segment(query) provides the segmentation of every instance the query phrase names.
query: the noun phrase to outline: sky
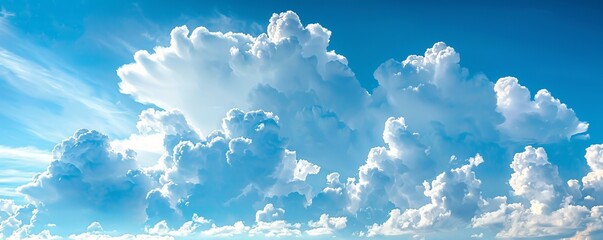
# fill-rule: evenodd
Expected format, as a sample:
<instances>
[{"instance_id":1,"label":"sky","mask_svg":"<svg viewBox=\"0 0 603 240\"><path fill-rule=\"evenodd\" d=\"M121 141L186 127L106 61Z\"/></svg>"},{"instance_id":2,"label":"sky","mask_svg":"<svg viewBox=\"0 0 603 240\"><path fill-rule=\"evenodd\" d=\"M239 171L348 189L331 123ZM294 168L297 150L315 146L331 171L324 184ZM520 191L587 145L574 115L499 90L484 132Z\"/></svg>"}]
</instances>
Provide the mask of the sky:
<instances>
[{"instance_id":1,"label":"sky","mask_svg":"<svg viewBox=\"0 0 603 240\"><path fill-rule=\"evenodd\" d=\"M603 237L603 122L599 77L603 68L603 5L589 1L381 1L358 2L332 1L5 1L0 3L0 239L364 239L522 239L594 239Z\"/></svg>"}]
</instances>

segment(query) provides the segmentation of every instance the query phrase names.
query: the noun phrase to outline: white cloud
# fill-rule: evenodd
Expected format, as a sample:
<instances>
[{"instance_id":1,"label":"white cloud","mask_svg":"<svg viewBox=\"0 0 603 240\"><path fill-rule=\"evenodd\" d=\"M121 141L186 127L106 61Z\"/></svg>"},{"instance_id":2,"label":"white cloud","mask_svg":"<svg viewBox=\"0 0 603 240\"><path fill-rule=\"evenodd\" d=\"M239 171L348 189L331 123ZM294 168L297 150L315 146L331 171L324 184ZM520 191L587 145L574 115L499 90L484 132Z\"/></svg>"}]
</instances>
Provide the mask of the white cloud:
<instances>
[{"instance_id":1,"label":"white cloud","mask_svg":"<svg viewBox=\"0 0 603 240\"><path fill-rule=\"evenodd\" d=\"M539 90L532 101L529 90L525 87L520 85L517 79L512 77L506 77L498 80L494 87L497 99L497 110L501 112L505 118L505 122L499 126L503 133L513 140L519 141L536 142L554 142L565 139L568 139L574 135L586 132L588 128L588 123L579 121L573 110L555 98L545 89Z\"/></svg>"},{"instance_id":2,"label":"white cloud","mask_svg":"<svg viewBox=\"0 0 603 240\"><path fill-rule=\"evenodd\" d=\"M460 66L460 54L453 48L442 42L437 42L422 55L411 55L401 62L390 60L380 65L374 74L379 84L372 95L373 105L377 106L373 113L382 117L376 121L381 121L391 116L402 116L406 118L406 123L416 131L426 136L436 135L432 142L437 144L437 137L454 138L461 136L466 136L459 145L475 144L475 141L487 142L496 140L498 135L496 127L504 119L496 110L496 101L493 85L483 74L471 76L468 70ZM432 146L439 151L438 147L447 150L456 146ZM453 153L445 152L441 157L449 157Z\"/></svg>"},{"instance_id":3,"label":"white cloud","mask_svg":"<svg viewBox=\"0 0 603 240\"><path fill-rule=\"evenodd\" d=\"M280 237L301 236L301 229L300 231L301 224L297 223L298 224L290 224L283 220L275 220L277 221L265 222L257 222L249 231L249 236L262 235L266 237Z\"/></svg>"},{"instance_id":4,"label":"white cloud","mask_svg":"<svg viewBox=\"0 0 603 240\"><path fill-rule=\"evenodd\" d=\"M588 165L594 173L595 170L596 171L602 171L603 169L603 144L596 144L589 146L586 150L586 152L585 157Z\"/></svg>"},{"instance_id":5,"label":"white cloud","mask_svg":"<svg viewBox=\"0 0 603 240\"><path fill-rule=\"evenodd\" d=\"M256 212L256 223L252 226L245 226L242 221L238 221L234 225L218 226L214 225L209 229L202 232L203 235L217 237L232 237L238 235L247 234L251 237L257 236L270 237L282 237L301 236L301 224L297 223L291 224L284 220L282 220L285 210L281 208L276 208L271 204L266 204L264 208Z\"/></svg>"},{"instance_id":6,"label":"white cloud","mask_svg":"<svg viewBox=\"0 0 603 240\"><path fill-rule=\"evenodd\" d=\"M329 235L334 235L335 231L340 230L346 228L347 218L345 217L331 217L327 214L322 214L318 221L311 221L307 223L310 229L305 231L308 235L312 236Z\"/></svg>"},{"instance_id":7,"label":"white cloud","mask_svg":"<svg viewBox=\"0 0 603 240\"><path fill-rule=\"evenodd\" d=\"M507 197L498 197L490 201L483 214L475 216L472 221L473 227L490 227L498 231L496 236L502 238L536 238L547 237L554 238L575 236L580 237L586 237L602 223L599 212L601 206L589 207L577 204L581 202L579 190L576 180L568 180L567 187L563 185L557 171L557 167L549 162L546 153L543 148L534 148L528 145L523 152L516 154L510 166L514 171L509 182L515 195L519 197L522 202L516 203L507 203ZM593 157L587 153L586 157Z\"/></svg>"},{"instance_id":8,"label":"white cloud","mask_svg":"<svg viewBox=\"0 0 603 240\"><path fill-rule=\"evenodd\" d=\"M369 226L367 236L385 235L396 235L415 234L434 229L441 229L452 228L456 226L462 226L469 222L474 215L485 202L482 198L480 189L481 181L477 179L473 168L483 163L483 158L479 155L470 159L468 164L462 166L440 174L430 183L424 182L425 189L424 194L432 200L429 203L417 209L410 208L403 211L399 209L395 209L391 211L388 219L382 225L376 224Z\"/></svg>"},{"instance_id":9,"label":"white cloud","mask_svg":"<svg viewBox=\"0 0 603 240\"><path fill-rule=\"evenodd\" d=\"M313 197L312 188L306 181L308 176L318 173L320 167L305 160L297 159L296 153L287 149L286 140L280 136L278 117L269 112L259 111L244 112L233 108L223 120L222 129L201 139L190 127L179 112L151 111L149 117L152 121L145 121L149 129L161 128L164 133L164 154L157 166L149 167L150 175L156 176L159 184L158 188L148 195L149 203L147 211L152 222L161 221L161 215L175 215L191 214L189 207L180 203L187 202L195 202L211 213L208 217L219 220L225 215L211 211L239 202L266 197L285 197L291 193L298 193L305 196L308 202ZM232 181L226 176L237 176L238 181ZM171 121L170 119L182 119L182 121ZM143 124L139 124L139 129L144 129ZM164 116L159 119L151 116Z\"/></svg>"},{"instance_id":10,"label":"white cloud","mask_svg":"<svg viewBox=\"0 0 603 240\"><path fill-rule=\"evenodd\" d=\"M509 185L520 202L508 204L505 196L485 200L481 195L481 181L476 177L474 168L483 162L482 156L468 157L483 149L499 153L522 142L548 143L562 141L587 130L587 124L578 120L573 111L542 89L531 101L529 91L512 78L502 78L495 85L481 74L472 75L460 65L460 54L442 42L435 44L422 55L413 55L400 62L389 60L374 72L379 85L370 96L354 76L344 57L328 50L331 32L318 24L303 25L295 12L285 12L271 17L266 33L255 36L238 33L211 32L202 26L190 32L185 26L174 28L169 47L156 47L153 53L138 51L133 62L118 69L121 92L131 95L137 101L166 110L148 109L140 113L136 132L127 138L110 141L106 136L94 131L81 130L57 146L50 167L20 190L40 209L30 206L17 220L16 208L6 203L3 221L8 235L27 236L35 218L43 224L55 220L57 230L69 227L85 229L85 223L97 222L88 226L90 232L69 236L76 239L97 238L137 239L185 237L197 233L208 237L261 236L266 237L330 235L347 227L349 216L368 221L393 208L385 222L375 223L357 235L416 235L467 226L495 228L502 237L568 236L577 231L585 235L597 230L601 184L600 147L594 146L587 150L587 162L593 171L582 179L583 190L577 180L562 181L543 149L528 148L514 157ZM88 109L98 111L90 125L122 123L119 119L109 123L105 116L120 112L104 100L82 98L90 90L77 84L65 86L73 78L31 82L42 77L64 76L48 67L38 76L18 68L27 62L9 52L3 51L7 70L20 76L7 80L22 90L35 85L32 94L43 95L51 91L50 98L68 98ZM323 213L318 220L307 222L308 229L285 218L284 206L291 212ZM129 230L146 226L147 234L114 236L102 231L101 221L105 229ZM36 153L0 148L0 153L19 158L42 157ZM230 225L235 214L254 213L256 222L248 227L242 220ZM192 213L199 212L213 221L211 227L202 231L199 226L210 221ZM258 211L253 207L269 199L283 208L268 204ZM459 159L468 159L468 163L454 169ZM24 84L18 80L26 77L33 77ZM115 212L115 216L106 217L105 212ZM342 182L340 177L355 176ZM505 161L494 159L493 165Z\"/></svg>"},{"instance_id":11,"label":"white cloud","mask_svg":"<svg viewBox=\"0 0 603 240\"><path fill-rule=\"evenodd\" d=\"M280 208L276 208L271 204L267 204L262 210L258 210L256 213L256 222L271 222L277 219L280 219L285 212L284 209Z\"/></svg>"},{"instance_id":12,"label":"white cloud","mask_svg":"<svg viewBox=\"0 0 603 240\"><path fill-rule=\"evenodd\" d=\"M422 181L435 172L433 168L433 160L427 156L427 148L420 142L418 134L409 131L404 118L399 118L390 118L386 121L383 133L383 139L388 147L377 147L370 150L366 163L358 169L358 179L346 185L346 190L351 202L347 209L353 213L360 208L368 206L379 207L390 201L397 207L402 208L421 205L427 201L421 193L423 188Z\"/></svg>"},{"instance_id":13,"label":"white cloud","mask_svg":"<svg viewBox=\"0 0 603 240\"><path fill-rule=\"evenodd\" d=\"M88 226L86 229L88 230L86 231L93 232L102 232L103 230L102 225L98 222L94 221L96 222L93 222L89 225Z\"/></svg>"},{"instance_id":14,"label":"white cloud","mask_svg":"<svg viewBox=\"0 0 603 240\"><path fill-rule=\"evenodd\" d=\"M1 200L0 217L0 238L13 239L22 239L31 237L32 238L52 239L53 237L47 232L41 232L37 234L33 234L33 229L37 220L39 210L30 204L24 205L19 205L10 200Z\"/></svg>"},{"instance_id":15,"label":"white cloud","mask_svg":"<svg viewBox=\"0 0 603 240\"><path fill-rule=\"evenodd\" d=\"M203 235L215 237L234 237L232 236L243 234L247 232L251 229L249 226L245 226L243 222L239 221L232 225L228 225L219 227L214 224L212 224L211 228L202 232Z\"/></svg>"},{"instance_id":16,"label":"white cloud","mask_svg":"<svg viewBox=\"0 0 603 240\"><path fill-rule=\"evenodd\" d=\"M475 233L477 234L473 234L472 233L471 238L483 238L484 234L482 233Z\"/></svg>"},{"instance_id":17,"label":"white cloud","mask_svg":"<svg viewBox=\"0 0 603 240\"><path fill-rule=\"evenodd\" d=\"M392 204L411 219L414 229L436 224L439 218L468 222L484 203L479 193L479 182L471 169L474 163L448 171L452 163L438 160L451 158L467 159L484 146L500 149L527 141L542 143L561 141L587 129L585 123L579 121L573 111L542 90L533 100L521 97L527 90L516 82L502 79L495 84L481 74L473 75L460 65L460 54L442 42L435 44L422 55L413 55L400 62L391 60L381 65L374 73L379 85L370 96L360 85L342 56L327 50L331 32L317 24L303 25L296 13L286 12L272 16L265 34L254 36L238 33L211 32L202 27L190 31L184 26L172 30L170 46L155 48L153 53L140 51L135 54L133 63L121 67L118 71L121 92L131 95L139 102L153 104L164 109L180 109L181 113L170 113L190 119L190 125L199 128L207 137L194 137L168 133L164 143L167 154L161 159L161 192L170 202L170 208L184 208L177 205L188 200L200 202L211 201L197 193L212 193L219 189L227 204L254 198L255 194L266 197L282 197L295 192L306 196L306 205L311 202L316 181L310 175L338 172L327 177L327 185L320 194L325 205L328 200L345 202L346 209L353 214L368 207L383 211ZM514 194L531 194L550 185L545 181L533 186L523 181L538 173L537 169L524 175L519 172L512 177ZM356 175L355 164L368 146L380 145L379 135L382 121L386 122L382 137L386 146L372 148L356 177L343 183L338 180L340 176ZM218 188L209 184L221 178L213 173L238 175L241 183L223 183ZM471 196L457 196L439 181L463 184ZM547 131L528 129L517 134L514 127L528 125L532 127L544 122ZM218 127L224 112L235 107L243 110L230 110L222 122L221 131L208 134ZM524 109L507 103L520 101L529 108ZM577 182L570 182L574 193L579 194ZM468 198L461 205L450 198ZM203 207L220 207L214 200ZM554 179L556 187L565 188L559 179ZM435 177L431 185L422 183ZM343 192L347 193L341 198L335 198ZM226 160L221 155L226 150ZM192 129L188 124L179 124Z\"/></svg>"},{"instance_id":18,"label":"white cloud","mask_svg":"<svg viewBox=\"0 0 603 240\"><path fill-rule=\"evenodd\" d=\"M111 141L111 147L117 152L125 153L128 150L134 150L136 153L136 158L142 167L146 167L154 165L164 152L163 147L163 141L164 135L159 133L153 134L134 134L130 135L127 139L118 139Z\"/></svg>"},{"instance_id":19,"label":"white cloud","mask_svg":"<svg viewBox=\"0 0 603 240\"><path fill-rule=\"evenodd\" d=\"M175 238L171 236L161 236L145 234L126 234L115 236L110 235L102 233L95 233L85 232L87 233L75 234L69 235L69 239L78 240L171 240Z\"/></svg>"},{"instance_id":20,"label":"white cloud","mask_svg":"<svg viewBox=\"0 0 603 240\"><path fill-rule=\"evenodd\" d=\"M211 221L203 217L196 215L198 214L193 214L191 220L184 222L179 228L175 229L170 228L166 220L162 220L156 223L154 226L145 228L145 230L148 234L160 236L188 237L199 229L202 225L207 224Z\"/></svg>"},{"instance_id":21,"label":"white cloud","mask_svg":"<svg viewBox=\"0 0 603 240\"><path fill-rule=\"evenodd\" d=\"M597 144L589 146L586 150L585 156L587 163L591 170L587 175L582 178L583 188L583 195L589 198L587 200L585 197L585 205L590 206L603 204L603 144Z\"/></svg>"},{"instance_id":22,"label":"white cloud","mask_svg":"<svg viewBox=\"0 0 603 240\"><path fill-rule=\"evenodd\" d=\"M34 180L18 189L22 193L32 202L42 209L44 214L40 216L44 221L60 219L61 223L55 222L58 229L71 228L81 225L82 230L86 228L86 222L112 220L107 222L112 227L116 225L123 227L128 224L115 222L115 220L124 221L128 219L130 224L142 223L146 217L144 211L146 204L145 196L149 188L149 179L143 172L137 169L137 164L134 158L133 153L129 152L124 155L113 151L110 146L110 141L108 137L95 131L82 129L78 131L71 137L55 147L53 153L55 160L51 163L46 171L36 176ZM98 220L96 214L109 210L116 213L108 216L99 214ZM74 214L86 211L92 213L73 218Z\"/></svg>"},{"instance_id":23,"label":"white cloud","mask_svg":"<svg viewBox=\"0 0 603 240\"><path fill-rule=\"evenodd\" d=\"M583 206L567 205L553 211L548 210L549 206L534 200L527 207L520 203L511 203L513 204L502 203L497 211L487 213L473 220L473 227L491 226L501 230L495 235L500 238L526 238L549 237L565 237L573 235L577 231L585 228L585 224L591 220L588 219L589 213L589 209Z\"/></svg>"},{"instance_id":24,"label":"white cloud","mask_svg":"<svg viewBox=\"0 0 603 240\"><path fill-rule=\"evenodd\" d=\"M122 81L119 86L122 92L133 96L140 102L154 104L165 109L179 108L183 111L195 126L199 127L204 133L208 133L218 125L223 113L234 107L250 110L249 94L260 84L267 84L283 92L313 90L318 94L323 94L324 90L330 91L325 84L318 85L308 84L308 81L316 81L336 70L326 66L329 61L336 61L344 64L348 62L341 56L326 50L331 32L317 24L311 24L305 27L301 23L298 16L293 11L273 15L268 26L268 33L255 37L239 33L210 32L204 27L195 28L192 33L184 26L175 28L171 34L170 46L156 48L153 54L141 50L135 54L135 63L123 66L117 71ZM291 77L291 69L299 68L298 74L307 78ZM362 93L358 83L354 83L355 92ZM315 57L316 61L309 61L309 57ZM350 86L351 83L343 83Z\"/></svg>"},{"instance_id":25,"label":"white cloud","mask_svg":"<svg viewBox=\"0 0 603 240\"><path fill-rule=\"evenodd\" d=\"M534 148L528 145L523 152L515 154L513 161L510 165L514 172L512 174L509 182L514 194L530 200L536 200L542 203L550 204L559 203L562 191L562 181L558 174L557 167L551 164L548 160L547 155L543 148Z\"/></svg>"},{"instance_id":26,"label":"white cloud","mask_svg":"<svg viewBox=\"0 0 603 240\"><path fill-rule=\"evenodd\" d=\"M327 49L331 32L318 24L303 25L295 13L286 12L273 15L269 23L267 32L256 36L239 33L211 32L202 26L190 31L185 27L177 27L172 31L170 45L166 47L156 47L154 52L139 51L135 54L133 63L122 66L117 72L121 79L120 88L121 92L131 95L139 102L153 104L164 109L180 109L192 125L199 129L204 136L219 127L223 114L234 107L245 111L260 109L278 115L282 136L287 137L292 148L321 167L330 171L338 170L346 158L360 161L366 147L370 146L366 137L356 137L353 129L366 123L367 114L357 114L369 104L369 95L356 79L347 65L347 59ZM355 170L351 166L345 172L350 173Z\"/></svg>"},{"instance_id":27,"label":"white cloud","mask_svg":"<svg viewBox=\"0 0 603 240\"><path fill-rule=\"evenodd\" d=\"M306 160L300 159L297 163L294 170L294 175L293 180L305 181L308 175L318 174L320 170L320 166L317 165L309 162Z\"/></svg>"}]
</instances>

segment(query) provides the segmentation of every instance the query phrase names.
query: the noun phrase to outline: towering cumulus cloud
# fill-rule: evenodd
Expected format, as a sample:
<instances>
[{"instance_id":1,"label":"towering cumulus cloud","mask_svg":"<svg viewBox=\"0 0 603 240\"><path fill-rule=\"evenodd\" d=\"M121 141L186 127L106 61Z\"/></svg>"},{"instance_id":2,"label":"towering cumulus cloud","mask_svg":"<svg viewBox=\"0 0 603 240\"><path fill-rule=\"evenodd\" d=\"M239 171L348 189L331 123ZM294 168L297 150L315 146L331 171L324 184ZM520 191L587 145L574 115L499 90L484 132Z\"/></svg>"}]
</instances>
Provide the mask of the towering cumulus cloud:
<instances>
[{"instance_id":1,"label":"towering cumulus cloud","mask_svg":"<svg viewBox=\"0 0 603 240\"><path fill-rule=\"evenodd\" d=\"M117 69L120 91L150 108L140 113L136 131L126 139L113 139L93 130L80 130L55 147L52 161L46 170L18 189L26 198L26 202L0 200L0 238L68 237L74 239L125 239L310 237L342 239L404 235L467 238L473 237L530 238L601 237L603 219L603 145L593 145L586 149L585 159L550 159L545 149L587 139L571 137L587 133L589 123L579 120L576 113L546 90L539 90L535 96L514 77L504 77L493 83L483 74L472 74L461 65L460 53L443 42L435 43L422 54L408 56L403 61L389 60L379 66L373 74L379 85L369 93L351 70L345 57L328 48L332 32L318 24L303 25L296 13L289 11L271 16L266 32L256 36L243 33L213 32L203 26L190 30L185 26L173 28L169 45L136 52L134 61ZM590 167L581 179L562 179L569 174L555 165L564 160Z\"/></svg>"}]
</instances>

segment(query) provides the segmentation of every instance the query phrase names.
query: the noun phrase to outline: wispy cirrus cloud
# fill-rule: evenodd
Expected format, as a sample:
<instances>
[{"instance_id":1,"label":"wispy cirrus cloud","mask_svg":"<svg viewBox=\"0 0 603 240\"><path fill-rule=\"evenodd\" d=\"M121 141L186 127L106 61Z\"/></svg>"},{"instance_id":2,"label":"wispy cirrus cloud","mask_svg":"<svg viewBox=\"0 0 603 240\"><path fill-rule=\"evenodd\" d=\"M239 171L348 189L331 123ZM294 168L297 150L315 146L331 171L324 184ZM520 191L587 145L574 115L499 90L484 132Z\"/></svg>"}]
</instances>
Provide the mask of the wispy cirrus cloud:
<instances>
[{"instance_id":1,"label":"wispy cirrus cloud","mask_svg":"<svg viewBox=\"0 0 603 240\"><path fill-rule=\"evenodd\" d=\"M0 115L24 125L28 132L37 137L47 141L54 142L65 137L78 128L87 127L104 130L113 135L124 135L131 129L124 122L128 121L128 110L100 92L97 87L90 84L86 76L64 63L60 57L43 48L39 47L24 40L20 34L10 26L10 22L5 17L0 20L0 85L3 89L4 98L0 103Z\"/></svg>"},{"instance_id":2,"label":"wispy cirrus cloud","mask_svg":"<svg viewBox=\"0 0 603 240\"><path fill-rule=\"evenodd\" d=\"M52 155L50 151L42 150L31 146L25 147L11 147L0 145L0 177L0 195L10 197L21 197L21 195L15 191L15 188L31 181L35 175L44 170L52 159Z\"/></svg>"}]
</instances>

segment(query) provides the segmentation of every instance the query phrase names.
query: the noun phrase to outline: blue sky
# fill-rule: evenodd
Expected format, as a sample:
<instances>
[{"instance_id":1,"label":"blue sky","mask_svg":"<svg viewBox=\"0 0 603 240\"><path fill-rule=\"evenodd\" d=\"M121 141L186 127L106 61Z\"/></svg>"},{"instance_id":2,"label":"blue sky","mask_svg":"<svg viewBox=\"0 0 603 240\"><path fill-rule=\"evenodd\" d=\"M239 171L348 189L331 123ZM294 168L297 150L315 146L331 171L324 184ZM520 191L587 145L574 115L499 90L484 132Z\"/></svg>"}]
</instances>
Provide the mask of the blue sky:
<instances>
[{"instance_id":1,"label":"blue sky","mask_svg":"<svg viewBox=\"0 0 603 240\"><path fill-rule=\"evenodd\" d=\"M598 105L603 50L598 46L603 40L603 8L597 3L560 1L427 2L383 1L350 4L342 1L180 1L160 2L130 1L8 1L0 2L0 200L0 238L10 238L168 238L270 237L293 238L428 238L551 238L601 236L603 205L603 118Z\"/></svg>"}]
</instances>

